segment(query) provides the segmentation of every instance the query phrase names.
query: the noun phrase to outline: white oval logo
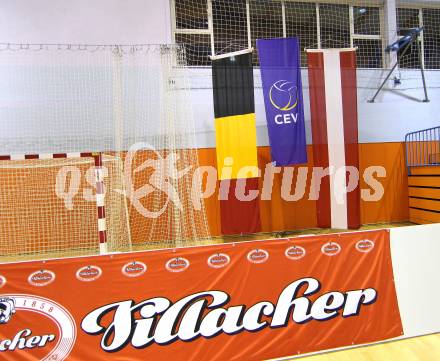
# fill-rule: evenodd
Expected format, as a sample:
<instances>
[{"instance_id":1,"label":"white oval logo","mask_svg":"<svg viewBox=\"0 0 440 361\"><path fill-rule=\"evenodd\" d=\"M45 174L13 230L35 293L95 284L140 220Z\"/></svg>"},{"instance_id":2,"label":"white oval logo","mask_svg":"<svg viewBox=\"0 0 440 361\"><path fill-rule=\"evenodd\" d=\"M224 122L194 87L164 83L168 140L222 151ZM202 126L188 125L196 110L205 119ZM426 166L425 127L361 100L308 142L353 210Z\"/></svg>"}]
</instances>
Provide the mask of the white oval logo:
<instances>
[{"instance_id":1,"label":"white oval logo","mask_svg":"<svg viewBox=\"0 0 440 361\"><path fill-rule=\"evenodd\" d=\"M328 242L322 246L321 251L324 254L328 256L333 256L338 254L341 250L341 248L339 244L335 242Z\"/></svg>"},{"instance_id":2,"label":"white oval logo","mask_svg":"<svg viewBox=\"0 0 440 361\"><path fill-rule=\"evenodd\" d=\"M137 261L133 261L124 265L122 268L122 272L125 276L130 277L137 277L145 273L147 269L147 267L145 263Z\"/></svg>"},{"instance_id":3,"label":"white oval logo","mask_svg":"<svg viewBox=\"0 0 440 361\"><path fill-rule=\"evenodd\" d=\"M366 253L370 252L374 247L375 245L373 241L366 239L365 240L361 240L356 243L356 248L359 252Z\"/></svg>"},{"instance_id":4,"label":"white oval logo","mask_svg":"<svg viewBox=\"0 0 440 361\"><path fill-rule=\"evenodd\" d=\"M55 280L55 273L51 271L47 270L41 270L33 273L29 275L28 280L29 283L34 286L45 286L51 283Z\"/></svg>"},{"instance_id":5,"label":"white oval logo","mask_svg":"<svg viewBox=\"0 0 440 361\"><path fill-rule=\"evenodd\" d=\"M210 256L207 262L210 267L215 268L222 268L229 264L230 263L230 259L229 255L223 253L219 253Z\"/></svg>"},{"instance_id":6,"label":"white oval logo","mask_svg":"<svg viewBox=\"0 0 440 361\"><path fill-rule=\"evenodd\" d=\"M76 273L76 278L81 281L86 282L90 282L96 280L102 275L102 271L100 267L91 265L89 265L79 269Z\"/></svg>"},{"instance_id":7,"label":"white oval logo","mask_svg":"<svg viewBox=\"0 0 440 361\"><path fill-rule=\"evenodd\" d=\"M247 255L248 262L249 261L256 264L263 263L267 261L269 257L269 253L266 251L262 249L253 249L255 250L251 250Z\"/></svg>"},{"instance_id":8,"label":"white oval logo","mask_svg":"<svg viewBox=\"0 0 440 361\"><path fill-rule=\"evenodd\" d=\"M5 277L1 275L0 276L0 288L4 287L7 281Z\"/></svg>"},{"instance_id":9,"label":"white oval logo","mask_svg":"<svg viewBox=\"0 0 440 361\"><path fill-rule=\"evenodd\" d=\"M166 269L171 272L181 272L188 268L190 263L189 262L186 258L178 257L177 257L170 259L166 264Z\"/></svg>"},{"instance_id":10,"label":"white oval logo","mask_svg":"<svg viewBox=\"0 0 440 361\"><path fill-rule=\"evenodd\" d=\"M291 246L286 249L285 254L286 257L293 260L298 260L302 258L306 255L306 251L303 247L299 246Z\"/></svg>"}]
</instances>

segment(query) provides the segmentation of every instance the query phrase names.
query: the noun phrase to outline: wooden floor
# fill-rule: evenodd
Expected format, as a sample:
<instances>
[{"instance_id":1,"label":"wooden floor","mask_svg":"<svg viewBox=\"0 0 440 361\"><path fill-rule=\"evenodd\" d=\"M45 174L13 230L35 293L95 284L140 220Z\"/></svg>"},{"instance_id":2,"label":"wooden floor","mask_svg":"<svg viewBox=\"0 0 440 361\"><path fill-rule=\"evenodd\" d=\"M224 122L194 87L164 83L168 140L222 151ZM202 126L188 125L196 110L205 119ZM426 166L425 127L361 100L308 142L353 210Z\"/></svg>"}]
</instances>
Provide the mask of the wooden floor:
<instances>
[{"instance_id":1,"label":"wooden floor","mask_svg":"<svg viewBox=\"0 0 440 361\"><path fill-rule=\"evenodd\" d=\"M339 232L348 232L351 230L325 229L308 229L278 232L261 233L245 235L214 237L204 240L199 240L195 243L189 243L185 246L206 245L241 242L242 241L265 240L306 235L319 234L323 234ZM98 254L98 248L93 249L85 249L73 250L73 249L48 252L45 253L36 251L23 254L0 254L0 264L9 262L41 260L48 259L94 255ZM367 230L398 227L414 225L413 223L407 222L397 222L395 223L383 223L364 225L358 230ZM142 243L133 245L131 250L136 251L159 249L174 247L168 242L164 244L159 243L155 244L146 244Z\"/></svg>"},{"instance_id":2,"label":"wooden floor","mask_svg":"<svg viewBox=\"0 0 440 361\"><path fill-rule=\"evenodd\" d=\"M388 342L371 346L361 347L348 350L332 352L322 354L313 356L297 358L288 361L296 360L305 361L435 361L440 360L440 333L436 334L408 339L399 341Z\"/></svg>"},{"instance_id":3,"label":"wooden floor","mask_svg":"<svg viewBox=\"0 0 440 361\"><path fill-rule=\"evenodd\" d=\"M218 237L214 237L209 241L212 243L228 243L241 241L264 240L288 237L295 237L305 235L313 235L333 233L346 232L352 232L357 230L346 230L324 228L315 228L309 229L298 230L279 232L261 233L245 235L225 236ZM362 225L358 230L360 231L365 230L369 230L400 227L416 225L414 223L408 222L395 222L393 223L381 223Z\"/></svg>"}]
</instances>

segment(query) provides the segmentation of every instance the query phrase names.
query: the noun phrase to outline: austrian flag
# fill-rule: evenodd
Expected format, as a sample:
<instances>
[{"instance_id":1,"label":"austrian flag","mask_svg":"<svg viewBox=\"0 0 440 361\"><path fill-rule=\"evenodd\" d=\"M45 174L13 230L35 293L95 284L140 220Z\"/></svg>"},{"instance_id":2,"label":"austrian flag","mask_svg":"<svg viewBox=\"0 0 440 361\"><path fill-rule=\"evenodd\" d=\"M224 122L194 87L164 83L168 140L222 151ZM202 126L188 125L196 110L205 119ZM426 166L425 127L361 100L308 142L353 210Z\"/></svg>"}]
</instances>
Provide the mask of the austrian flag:
<instances>
[{"instance_id":1,"label":"austrian flag","mask_svg":"<svg viewBox=\"0 0 440 361\"><path fill-rule=\"evenodd\" d=\"M317 218L319 227L344 229L351 228L358 228L360 224L360 190L356 183L353 187L349 181L351 177L359 168L358 132L356 71L356 56L355 49L347 49L307 50L308 65L314 165L328 170L329 176L323 177L320 184L313 184L320 189L320 194L317 204Z\"/></svg>"}]
</instances>

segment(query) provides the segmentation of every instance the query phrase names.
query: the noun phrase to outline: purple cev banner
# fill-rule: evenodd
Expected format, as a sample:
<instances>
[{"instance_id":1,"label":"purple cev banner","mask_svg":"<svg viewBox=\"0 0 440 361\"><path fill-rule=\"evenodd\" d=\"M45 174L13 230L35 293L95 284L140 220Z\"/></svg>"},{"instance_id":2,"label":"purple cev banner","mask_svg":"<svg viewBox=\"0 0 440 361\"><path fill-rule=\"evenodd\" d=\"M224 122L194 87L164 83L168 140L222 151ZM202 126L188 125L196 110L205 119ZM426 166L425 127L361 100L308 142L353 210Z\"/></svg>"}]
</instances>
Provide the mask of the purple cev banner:
<instances>
[{"instance_id":1,"label":"purple cev banner","mask_svg":"<svg viewBox=\"0 0 440 361\"><path fill-rule=\"evenodd\" d=\"M307 151L306 142L301 77L299 43L297 38L278 38L276 39L257 39L257 45L263 89L264 99L272 160L276 166L284 166L303 163L307 163Z\"/></svg>"}]
</instances>

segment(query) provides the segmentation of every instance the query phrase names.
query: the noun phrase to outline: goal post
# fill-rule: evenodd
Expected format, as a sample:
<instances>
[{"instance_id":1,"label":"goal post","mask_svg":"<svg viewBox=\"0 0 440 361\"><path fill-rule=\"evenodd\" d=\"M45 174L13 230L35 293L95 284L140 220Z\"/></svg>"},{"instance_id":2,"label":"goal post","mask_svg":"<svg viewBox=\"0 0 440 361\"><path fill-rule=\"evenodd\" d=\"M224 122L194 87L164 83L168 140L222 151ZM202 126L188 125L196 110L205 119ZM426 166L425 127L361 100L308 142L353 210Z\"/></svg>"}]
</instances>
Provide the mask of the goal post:
<instances>
[{"instance_id":1,"label":"goal post","mask_svg":"<svg viewBox=\"0 0 440 361\"><path fill-rule=\"evenodd\" d=\"M107 231L105 209L105 198L104 179L102 159L102 155L99 153L92 154L94 161L95 172L96 188L96 195L95 195L97 211L98 234L99 242L99 250L100 254L105 254L108 252L107 237Z\"/></svg>"}]
</instances>

